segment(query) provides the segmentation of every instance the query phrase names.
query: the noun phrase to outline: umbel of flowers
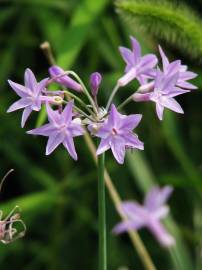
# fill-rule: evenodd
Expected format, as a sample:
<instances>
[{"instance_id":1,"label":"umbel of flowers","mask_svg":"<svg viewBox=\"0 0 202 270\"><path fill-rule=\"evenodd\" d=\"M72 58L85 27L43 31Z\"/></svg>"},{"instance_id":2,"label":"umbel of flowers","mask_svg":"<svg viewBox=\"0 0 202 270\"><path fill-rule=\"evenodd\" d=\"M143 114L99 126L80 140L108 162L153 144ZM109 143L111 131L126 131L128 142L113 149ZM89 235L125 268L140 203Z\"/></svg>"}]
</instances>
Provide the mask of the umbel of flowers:
<instances>
[{"instance_id":1,"label":"umbel of flowers","mask_svg":"<svg viewBox=\"0 0 202 270\"><path fill-rule=\"evenodd\" d=\"M161 47L159 46L161 61L153 54L142 55L140 45L134 37L130 37L132 49L121 47L119 49L122 57L126 64L124 75L118 78L106 104L99 104L98 95L102 80L101 74L97 72L91 73L87 88L79 76L74 71L64 71L61 67L54 65L49 68L49 77L38 82L30 69L25 69L24 81L24 85L19 84L10 80L7 82L20 98L8 108L8 113L21 109L23 110L21 125L23 128L33 110L39 112L43 104L45 105L47 114L47 123L40 127L27 131L27 134L45 136L48 138L46 149L46 155L51 154L61 143L74 160L78 159L77 153L74 142L77 136L82 136L85 132L89 132L93 137L98 137L100 142L96 152L99 157L103 156L103 153L111 149L113 156L119 164L123 164L126 151L129 149L135 149L144 150L144 144L139 138L134 130L139 125L143 118L141 114L124 115L120 110L130 102L148 102L155 103L157 117L161 120L163 120L164 109L168 109L180 114L184 113L182 108L175 98L179 95L187 93L198 88L188 81L196 77L195 73L188 71L187 66L183 65L180 60L170 62ZM126 221L116 226L114 230L115 233L120 233L130 229L138 230L143 227L147 227L162 245L167 246L173 245L175 241L173 237L169 235L161 224L160 219L164 218L168 212L168 207L164 205L172 190L169 186L162 189L156 187L147 195L143 207L134 202L125 202L120 206L120 210L127 217ZM136 91L120 104L114 104L114 98L120 89L135 80L139 82L139 86ZM101 254L100 270L106 270L106 244L104 240L101 248L105 248ZM104 164L98 163L98 167L100 177L98 181L103 181L104 168ZM101 200L100 216L104 214L104 196L100 196ZM55 91L49 90L50 84L57 84L59 90ZM105 223L100 226L100 235L103 236ZM86 104L86 97L88 101Z\"/></svg>"}]
</instances>

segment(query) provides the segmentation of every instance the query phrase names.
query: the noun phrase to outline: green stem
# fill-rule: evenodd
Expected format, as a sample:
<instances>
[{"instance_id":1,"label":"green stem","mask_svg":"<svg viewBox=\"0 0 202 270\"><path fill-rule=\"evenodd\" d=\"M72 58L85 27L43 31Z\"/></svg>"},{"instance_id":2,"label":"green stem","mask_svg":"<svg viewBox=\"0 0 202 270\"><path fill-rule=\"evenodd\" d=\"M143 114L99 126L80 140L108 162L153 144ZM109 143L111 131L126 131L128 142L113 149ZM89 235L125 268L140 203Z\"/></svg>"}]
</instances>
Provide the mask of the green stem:
<instances>
[{"instance_id":1,"label":"green stem","mask_svg":"<svg viewBox=\"0 0 202 270\"><path fill-rule=\"evenodd\" d=\"M106 111L108 111L112 101L120 86L118 85L120 84L116 84L113 90L112 91L112 92L107 103L106 107Z\"/></svg>"},{"instance_id":2,"label":"green stem","mask_svg":"<svg viewBox=\"0 0 202 270\"><path fill-rule=\"evenodd\" d=\"M72 93L66 90L64 91L65 93L66 94L71 97L78 101L86 110L88 110L89 113L92 114L91 108L90 110L85 103L78 97Z\"/></svg>"},{"instance_id":3,"label":"green stem","mask_svg":"<svg viewBox=\"0 0 202 270\"><path fill-rule=\"evenodd\" d=\"M92 121L94 121L94 120L91 116L87 115L84 111L75 105L73 105L73 108L83 116L87 118ZM64 100L63 99L63 104L68 104L68 102Z\"/></svg>"},{"instance_id":4,"label":"green stem","mask_svg":"<svg viewBox=\"0 0 202 270\"><path fill-rule=\"evenodd\" d=\"M121 109L131 101L132 101L132 99L133 95L130 96L117 107L117 109Z\"/></svg>"},{"instance_id":5,"label":"green stem","mask_svg":"<svg viewBox=\"0 0 202 270\"><path fill-rule=\"evenodd\" d=\"M67 71L67 73L72 75L81 85L83 89L83 90L87 97L90 103L91 104L94 111L97 116L97 114L98 112L95 104L93 99L89 93L85 85L81 79L75 72L70 70L71 71Z\"/></svg>"},{"instance_id":6,"label":"green stem","mask_svg":"<svg viewBox=\"0 0 202 270\"><path fill-rule=\"evenodd\" d=\"M105 161L104 163L105 158L103 153L98 158L98 197L99 217L99 270L107 270L107 253L106 234L106 213L105 194L105 189L104 172L105 168L104 165Z\"/></svg>"}]
</instances>

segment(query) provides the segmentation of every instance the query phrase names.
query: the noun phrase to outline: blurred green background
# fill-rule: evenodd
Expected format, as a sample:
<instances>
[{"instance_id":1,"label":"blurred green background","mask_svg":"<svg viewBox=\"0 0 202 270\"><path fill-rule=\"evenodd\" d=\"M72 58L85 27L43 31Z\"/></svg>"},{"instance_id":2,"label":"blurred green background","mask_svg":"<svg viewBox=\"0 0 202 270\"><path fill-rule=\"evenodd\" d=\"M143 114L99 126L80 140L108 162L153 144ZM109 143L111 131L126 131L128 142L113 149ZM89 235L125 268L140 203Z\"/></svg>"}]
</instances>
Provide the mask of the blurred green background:
<instances>
[{"instance_id":1,"label":"blurred green background","mask_svg":"<svg viewBox=\"0 0 202 270\"><path fill-rule=\"evenodd\" d=\"M58 270L97 269L97 194L96 169L87 147L81 137L75 141L79 159L76 164L69 156L62 146L49 157L45 157L46 138L29 136L24 132L34 127L41 120L38 113L33 113L25 129L20 128L21 112L6 114L6 109L18 98L8 86L7 78L22 83L25 68L30 67L39 79L48 76L48 62L38 45L47 39L51 44L57 63L65 69L74 69L87 84L90 73L96 71L102 72L104 79L99 95L100 102L104 105L117 79L123 74L124 64L118 52L118 45L130 46L129 35L133 35L141 42L144 53L153 52L158 54L157 45L161 44L170 59L180 59L200 76L194 81L199 90L178 98L185 111L185 115L179 115L166 111L164 122L159 122L155 114L153 104L130 104L127 108L128 113L141 113L145 116L138 129L139 136L145 143L145 151L129 153L124 166L119 166L113 159L111 154L107 152L107 167L121 198L142 200L145 192L156 183L160 185L170 184L176 188L170 200L171 214L166 221L166 225L177 240L177 246L169 250L161 248L157 242L145 229L140 234L153 259L157 269L170 270L202 270L202 160L201 156L202 122L201 111L202 105L200 89L202 86L202 1L156 1L152 0L138 1L121 1L115 2L107 0L20 0L6 1L0 0L0 178L12 167L16 171L8 178L0 195L0 208L7 213L17 204L21 206L23 219L29 228L24 238L9 245L0 244L0 268L10 270L28 270L39 269ZM144 269L127 235L116 237L110 232L119 219L110 197L107 197L108 244L109 270ZM132 82L128 87L120 90L118 103L134 91L136 86Z\"/></svg>"}]
</instances>

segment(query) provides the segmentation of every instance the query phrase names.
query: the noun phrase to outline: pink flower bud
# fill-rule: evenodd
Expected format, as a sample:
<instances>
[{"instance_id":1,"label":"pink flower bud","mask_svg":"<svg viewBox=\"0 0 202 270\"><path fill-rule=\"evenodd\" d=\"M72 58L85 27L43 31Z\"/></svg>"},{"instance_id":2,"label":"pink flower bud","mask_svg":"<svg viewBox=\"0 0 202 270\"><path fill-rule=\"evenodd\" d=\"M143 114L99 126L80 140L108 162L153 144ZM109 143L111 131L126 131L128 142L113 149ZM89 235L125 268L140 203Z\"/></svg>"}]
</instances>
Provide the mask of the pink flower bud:
<instances>
[{"instance_id":1,"label":"pink flower bud","mask_svg":"<svg viewBox=\"0 0 202 270\"><path fill-rule=\"evenodd\" d=\"M90 84L92 95L95 96L98 94L99 87L102 80L102 77L100 73L96 72L95 72L91 74L90 77Z\"/></svg>"},{"instance_id":2,"label":"pink flower bud","mask_svg":"<svg viewBox=\"0 0 202 270\"><path fill-rule=\"evenodd\" d=\"M52 78L56 77L55 80L57 82L66 87L74 90L78 92L82 92L82 86L77 82L71 78L67 75L66 75L64 70L58 66L54 65L49 68L49 72Z\"/></svg>"}]
</instances>

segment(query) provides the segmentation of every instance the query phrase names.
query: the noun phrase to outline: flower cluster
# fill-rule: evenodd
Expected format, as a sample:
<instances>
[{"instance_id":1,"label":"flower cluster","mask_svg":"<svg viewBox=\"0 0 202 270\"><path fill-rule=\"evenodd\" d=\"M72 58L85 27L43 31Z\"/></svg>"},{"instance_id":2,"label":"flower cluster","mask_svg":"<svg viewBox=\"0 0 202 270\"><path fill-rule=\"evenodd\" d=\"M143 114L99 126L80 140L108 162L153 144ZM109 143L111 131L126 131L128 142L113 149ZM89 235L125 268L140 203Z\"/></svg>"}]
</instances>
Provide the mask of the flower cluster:
<instances>
[{"instance_id":1,"label":"flower cluster","mask_svg":"<svg viewBox=\"0 0 202 270\"><path fill-rule=\"evenodd\" d=\"M74 143L74 137L82 136L85 132L89 132L91 136L100 138L100 142L96 154L99 155L110 149L119 165L124 163L125 154L128 149L135 149L144 150L144 144L138 137L134 130L139 124L142 118L141 114L124 115L120 111L129 101L142 102L146 102L153 101L156 105L156 112L159 119L162 120L164 109L167 108L178 113L183 113L183 110L175 98L176 96L187 93L197 88L197 87L187 81L196 77L195 73L188 71L187 66L181 64L180 60L170 62L161 47L159 45L159 50L162 62L162 67L158 65L158 58L153 54L142 55L140 45L134 37L131 37L132 50L124 47L119 48L122 57L126 64L124 74L118 79L114 88L111 92L106 106L99 104L98 97L99 91L102 81L101 73L95 72L90 75L88 88L74 71L64 71L61 67L54 65L49 68L49 77L37 82L34 74L30 69L26 69L24 79L24 86L9 80L8 82L11 87L20 98L20 99L9 107L8 112L12 112L23 108L21 126L24 127L26 122L32 111L39 111L45 105L48 122L42 126L31 130L27 134L46 136L48 140L46 148L46 155L51 154L61 143L73 159L77 161L77 154ZM171 192L171 188L167 187L161 190L157 188L154 189L148 194L143 207L133 202L126 202L121 206L121 210L129 219L115 227L115 232L118 233L130 229L138 229L145 226L152 231L163 245L170 245L174 243L174 239L166 232L160 222L160 219L166 216L168 209L164 204ZM127 85L135 80L138 80L139 85L138 89L118 106L114 104L114 98L120 88ZM53 84L56 90L50 90L49 86Z\"/></svg>"},{"instance_id":2,"label":"flower cluster","mask_svg":"<svg viewBox=\"0 0 202 270\"><path fill-rule=\"evenodd\" d=\"M142 117L140 114L133 114L128 116L120 113L112 101L119 88L124 86L136 79L140 84L138 90L128 98L136 102L147 101L151 101L156 103L156 110L158 118L162 121L164 108L168 108L178 113L183 113L183 110L179 104L174 98L175 96L189 92L197 87L187 81L196 77L196 74L187 70L187 66L181 64L180 60L170 62L159 45L159 49L162 60L162 70L157 66L158 60L154 54L141 55L141 48L137 40L131 36L132 50L124 47L120 47L120 53L126 63L125 74L117 80L116 86L109 99L106 109L98 103L97 97L102 79L101 73L96 72L91 74L89 80L90 92L86 87L77 74L71 71L66 72L61 68L57 66L51 66L49 69L50 78L45 78L38 83L31 69L26 69L24 79L24 86L9 80L8 82L11 87L20 98L20 99L9 107L8 112L12 112L20 109L24 109L22 116L21 125L23 128L32 111L39 111L44 103L45 105L49 122L41 127L28 131L28 134L47 136L48 140L46 151L47 156L51 153L61 144L65 147L72 158L77 160L77 155L74 144L73 138L82 135L88 130L92 136L101 138L100 144L97 150L97 156L111 148L113 154L118 163L123 164L126 150L129 149L144 149L144 145L133 131L138 125ZM49 85L55 83L60 90L54 91L48 90ZM84 94L88 97L89 104L84 103L83 98Z\"/></svg>"}]
</instances>

